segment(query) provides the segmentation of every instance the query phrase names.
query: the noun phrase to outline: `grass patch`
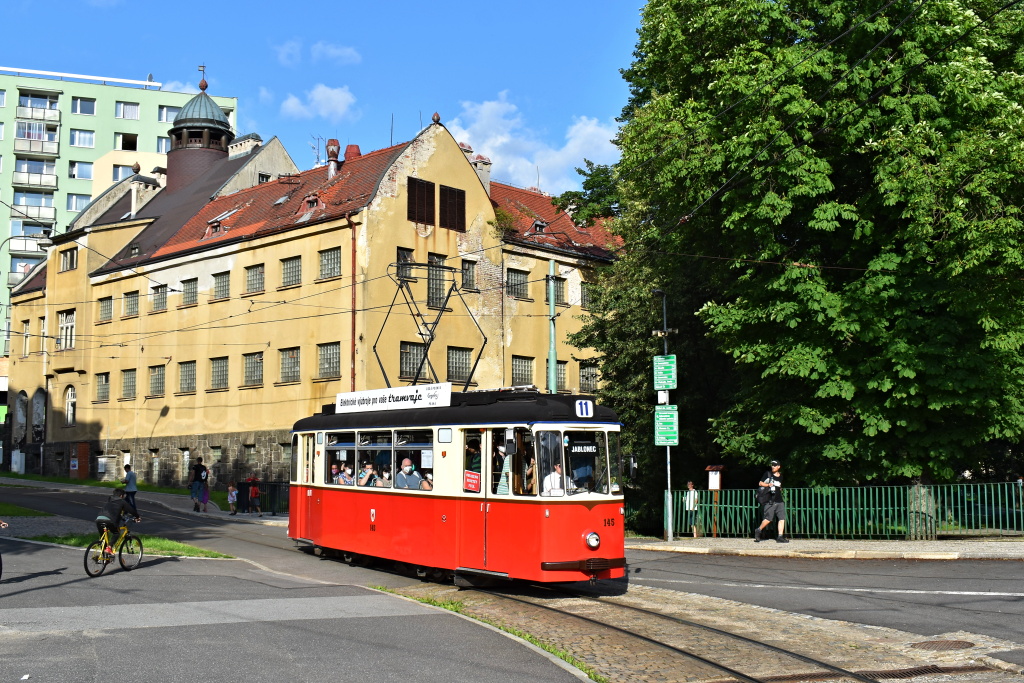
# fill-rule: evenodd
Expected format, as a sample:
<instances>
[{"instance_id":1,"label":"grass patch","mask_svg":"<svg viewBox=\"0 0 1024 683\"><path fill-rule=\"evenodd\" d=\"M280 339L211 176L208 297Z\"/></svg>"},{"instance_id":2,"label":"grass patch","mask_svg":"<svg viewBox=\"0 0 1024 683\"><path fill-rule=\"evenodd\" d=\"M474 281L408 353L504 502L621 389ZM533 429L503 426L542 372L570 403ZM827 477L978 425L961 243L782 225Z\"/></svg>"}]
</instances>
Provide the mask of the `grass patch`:
<instances>
[{"instance_id":1,"label":"grass patch","mask_svg":"<svg viewBox=\"0 0 1024 683\"><path fill-rule=\"evenodd\" d=\"M524 640L564 661L574 667L584 672L589 678L597 683L608 683L608 679L597 673L595 669L574 657L567 651L557 648L542 641L531 634L516 628L509 626L465 612L464 602L456 600L438 600L434 598L408 596L422 603L439 607L460 614L467 616ZM398 594L397 592L386 587L372 584L369 588L389 593Z\"/></svg>"},{"instance_id":2,"label":"grass patch","mask_svg":"<svg viewBox=\"0 0 1024 683\"><path fill-rule=\"evenodd\" d=\"M42 516L53 516L49 513L38 511L7 503L0 503L0 518L13 517Z\"/></svg>"},{"instance_id":3,"label":"grass patch","mask_svg":"<svg viewBox=\"0 0 1024 683\"><path fill-rule=\"evenodd\" d=\"M165 538L147 535L140 535L146 553L171 556L233 559L232 556L200 548ZM97 539L97 535L93 534L84 535L78 534L68 534L70 535L52 536L47 535L31 537L27 540L39 541L84 548Z\"/></svg>"}]
</instances>

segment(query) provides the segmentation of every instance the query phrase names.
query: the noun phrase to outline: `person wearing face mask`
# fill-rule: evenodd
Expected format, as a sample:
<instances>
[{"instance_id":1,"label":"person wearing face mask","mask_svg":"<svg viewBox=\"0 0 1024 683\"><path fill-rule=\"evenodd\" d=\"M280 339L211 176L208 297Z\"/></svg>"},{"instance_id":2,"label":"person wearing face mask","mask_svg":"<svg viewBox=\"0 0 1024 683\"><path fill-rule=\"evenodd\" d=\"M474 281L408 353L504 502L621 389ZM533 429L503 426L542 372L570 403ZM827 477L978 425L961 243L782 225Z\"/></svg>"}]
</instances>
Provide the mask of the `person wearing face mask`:
<instances>
[{"instance_id":1,"label":"person wearing face mask","mask_svg":"<svg viewBox=\"0 0 1024 683\"><path fill-rule=\"evenodd\" d=\"M336 484L341 484L341 471L338 463L334 463L331 467L330 479L331 483Z\"/></svg>"},{"instance_id":2,"label":"person wearing face mask","mask_svg":"<svg viewBox=\"0 0 1024 683\"><path fill-rule=\"evenodd\" d=\"M372 462L364 462L362 471L358 475L357 485L362 486L373 486L378 479Z\"/></svg>"},{"instance_id":3,"label":"person wearing face mask","mask_svg":"<svg viewBox=\"0 0 1024 683\"><path fill-rule=\"evenodd\" d=\"M352 468L348 466L347 462L341 464L342 468L339 477L339 483L342 485L346 485L350 486L355 484Z\"/></svg>"},{"instance_id":4,"label":"person wearing face mask","mask_svg":"<svg viewBox=\"0 0 1024 683\"><path fill-rule=\"evenodd\" d=\"M391 470L391 466L388 462L382 466L380 475L376 479L373 486L389 488L392 486L391 478L392 476Z\"/></svg>"},{"instance_id":5,"label":"person wearing face mask","mask_svg":"<svg viewBox=\"0 0 1024 683\"><path fill-rule=\"evenodd\" d=\"M421 484L424 480L418 472L416 472L412 462L408 457L402 460L402 466L401 471L396 475L395 484L395 488L415 489L419 489Z\"/></svg>"}]
</instances>

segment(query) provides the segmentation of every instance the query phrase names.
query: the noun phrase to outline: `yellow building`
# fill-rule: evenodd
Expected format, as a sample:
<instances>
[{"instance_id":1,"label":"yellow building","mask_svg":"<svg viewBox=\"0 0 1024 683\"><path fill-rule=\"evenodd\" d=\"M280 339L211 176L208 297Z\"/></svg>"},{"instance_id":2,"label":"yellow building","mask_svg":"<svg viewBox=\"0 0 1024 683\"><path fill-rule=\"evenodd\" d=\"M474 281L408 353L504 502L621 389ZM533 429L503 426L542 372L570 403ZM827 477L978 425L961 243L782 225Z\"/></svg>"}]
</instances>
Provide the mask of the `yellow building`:
<instances>
[{"instance_id":1,"label":"yellow building","mask_svg":"<svg viewBox=\"0 0 1024 683\"><path fill-rule=\"evenodd\" d=\"M469 389L534 384L544 388L552 328L554 332L559 391L595 392L596 364L564 342L586 302L586 281L595 266L610 259L609 235L599 228L580 230L541 193L489 182L490 161L456 142L437 118L412 141L363 155L355 144L342 151L329 140L328 165L298 173L276 139L263 146L257 138L235 141L224 118L205 106L204 91L175 118L167 164L153 179L136 174L95 200L49 250L48 259L13 292L9 446L4 464L54 474L112 477L129 461L143 480L165 484L183 483L189 463L201 456L221 483L256 472L263 478L287 479L291 426L343 392L438 381ZM545 297L549 286L555 293L555 326Z\"/></svg>"}]
</instances>

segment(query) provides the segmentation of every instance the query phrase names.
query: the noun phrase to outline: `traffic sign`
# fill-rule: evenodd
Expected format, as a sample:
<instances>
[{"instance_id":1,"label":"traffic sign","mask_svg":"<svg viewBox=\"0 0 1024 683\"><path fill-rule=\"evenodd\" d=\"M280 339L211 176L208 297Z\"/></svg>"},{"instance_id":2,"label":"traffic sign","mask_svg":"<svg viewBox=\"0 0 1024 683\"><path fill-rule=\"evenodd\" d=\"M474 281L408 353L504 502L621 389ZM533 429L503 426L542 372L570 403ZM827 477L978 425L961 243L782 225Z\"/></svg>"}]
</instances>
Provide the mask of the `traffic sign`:
<instances>
[{"instance_id":1,"label":"traffic sign","mask_svg":"<svg viewBox=\"0 0 1024 683\"><path fill-rule=\"evenodd\" d=\"M677 388L677 367L675 355L654 356L654 390L672 390Z\"/></svg>"},{"instance_id":2,"label":"traffic sign","mask_svg":"<svg viewBox=\"0 0 1024 683\"><path fill-rule=\"evenodd\" d=\"M655 406L655 446L679 446L678 410L676 405Z\"/></svg>"}]
</instances>

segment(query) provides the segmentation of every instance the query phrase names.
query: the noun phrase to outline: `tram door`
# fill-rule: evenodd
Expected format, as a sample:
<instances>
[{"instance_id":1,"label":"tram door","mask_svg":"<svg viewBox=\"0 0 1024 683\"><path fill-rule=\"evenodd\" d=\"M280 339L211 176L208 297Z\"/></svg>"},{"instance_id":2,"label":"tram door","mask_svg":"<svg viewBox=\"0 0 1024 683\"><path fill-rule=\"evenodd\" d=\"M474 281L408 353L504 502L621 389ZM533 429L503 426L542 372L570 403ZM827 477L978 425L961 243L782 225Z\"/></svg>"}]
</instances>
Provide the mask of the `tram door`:
<instances>
[{"instance_id":1,"label":"tram door","mask_svg":"<svg viewBox=\"0 0 1024 683\"><path fill-rule=\"evenodd\" d=\"M485 447L484 440L485 430L474 428L462 430L462 440L464 452L463 463L463 494L460 500L459 557L458 562L459 566L474 569L485 569L485 525L486 491L490 490L486 482L489 475L485 468L482 453Z\"/></svg>"},{"instance_id":2,"label":"tram door","mask_svg":"<svg viewBox=\"0 0 1024 683\"><path fill-rule=\"evenodd\" d=\"M297 508L299 513L295 532L298 538L311 539L315 528L319 530L319 524L315 524L315 516L318 512L314 508L314 491L311 485L313 481L315 449L315 434L302 434L297 436L298 456L298 470L296 477L298 484L299 498Z\"/></svg>"}]
</instances>

